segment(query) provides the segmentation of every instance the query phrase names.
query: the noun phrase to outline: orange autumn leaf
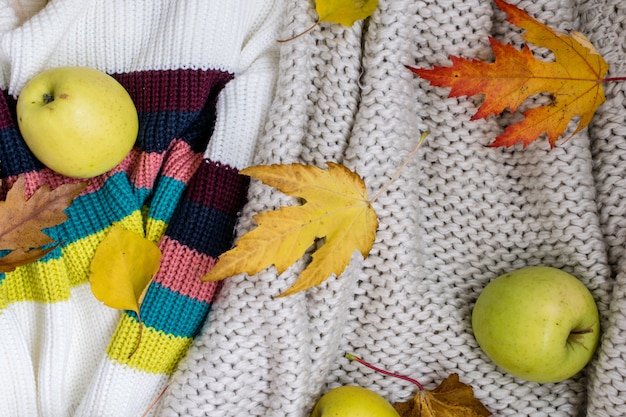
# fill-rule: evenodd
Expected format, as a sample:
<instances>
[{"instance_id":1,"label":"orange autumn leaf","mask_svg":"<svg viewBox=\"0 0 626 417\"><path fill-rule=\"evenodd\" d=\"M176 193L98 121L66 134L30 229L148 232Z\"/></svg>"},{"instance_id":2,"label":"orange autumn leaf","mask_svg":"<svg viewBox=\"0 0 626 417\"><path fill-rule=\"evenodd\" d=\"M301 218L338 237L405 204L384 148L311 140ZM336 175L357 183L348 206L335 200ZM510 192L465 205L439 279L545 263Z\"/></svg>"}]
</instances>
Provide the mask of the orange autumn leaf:
<instances>
[{"instance_id":1,"label":"orange autumn leaf","mask_svg":"<svg viewBox=\"0 0 626 417\"><path fill-rule=\"evenodd\" d=\"M236 246L220 256L215 266L202 279L206 281L217 281L240 273L255 274L274 264L279 275L300 258L316 241L324 239L323 244L312 254L312 260L301 273L297 282L281 295L288 295L320 284L332 274L340 275L348 264L353 253L358 250L365 258L371 249L375 238L378 220L368 198L364 182L357 174L338 164L328 163L328 170L302 164L259 166L243 169L241 173L257 179L291 196L295 196L305 200L303 205L282 207L278 210L254 215L258 227L245 234L236 242Z\"/></svg>"},{"instance_id":2,"label":"orange autumn leaf","mask_svg":"<svg viewBox=\"0 0 626 417\"><path fill-rule=\"evenodd\" d=\"M540 93L551 94L551 103L523 111L524 119L507 127L504 132L497 136L491 146L511 146L521 142L525 147L545 133L552 148L573 118L580 117L574 134L585 128L590 122L597 109L605 100L602 84L609 67L603 58L582 34L573 31L570 35L556 31L534 19L518 8L501 0L494 0L498 7L507 13L509 22L525 30L523 38L537 46L549 49L554 54L554 61L548 62L536 59L527 45L520 50L490 38L490 42L495 56L493 63L451 56L452 66L448 67L439 66L432 69L408 68L435 86L451 87L450 97L469 96L483 93L484 101L472 118L474 120L502 113L507 108L513 113L527 98Z\"/></svg>"},{"instance_id":3,"label":"orange autumn leaf","mask_svg":"<svg viewBox=\"0 0 626 417\"><path fill-rule=\"evenodd\" d=\"M401 417L486 417L492 414L479 400L475 398L472 387L459 381L458 375L453 373L446 378L438 387L431 391L425 390L420 390L410 401L395 403L394 406Z\"/></svg>"},{"instance_id":4,"label":"orange autumn leaf","mask_svg":"<svg viewBox=\"0 0 626 417\"><path fill-rule=\"evenodd\" d=\"M44 230L59 225L69 218L65 212L74 199L86 186L87 182L81 182L61 185L52 190L47 184L40 186L27 200L26 195L24 177L20 176L6 194L5 201L0 202L0 216L2 220L0 224L0 250L6 250L10 251L0 259L0 272L9 272L20 266L36 261L51 251L54 247L42 248L55 242Z\"/></svg>"}]
</instances>

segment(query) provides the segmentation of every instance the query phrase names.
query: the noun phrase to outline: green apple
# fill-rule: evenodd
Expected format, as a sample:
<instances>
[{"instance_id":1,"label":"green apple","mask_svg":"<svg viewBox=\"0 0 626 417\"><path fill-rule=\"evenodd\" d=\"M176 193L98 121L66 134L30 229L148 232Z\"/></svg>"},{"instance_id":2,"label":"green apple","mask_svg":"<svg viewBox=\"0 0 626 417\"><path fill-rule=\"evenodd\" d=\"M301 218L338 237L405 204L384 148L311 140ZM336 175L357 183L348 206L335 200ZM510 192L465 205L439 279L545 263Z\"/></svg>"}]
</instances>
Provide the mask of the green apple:
<instances>
[{"instance_id":1,"label":"green apple","mask_svg":"<svg viewBox=\"0 0 626 417\"><path fill-rule=\"evenodd\" d=\"M102 174L119 164L130 151L136 141L138 130L138 116L134 103L125 88L109 75L96 69L84 67L58 67L41 72L30 80L25 86L18 97L16 111L19 129L28 147L41 162L52 170L67 176L79 178L87 178Z\"/></svg>"},{"instance_id":2,"label":"green apple","mask_svg":"<svg viewBox=\"0 0 626 417\"><path fill-rule=\"evenodd\" d=\"M316 404L312 412L311 417L400 417L398 413L393 406L380 395L368 389L358 386L342 386L333 389L324 394Z\"/></svg>"},{"instance_id":3,"label":"green apple","mask_svg":"<svg viewBox=\"0 0 626 417\"><path fill-rule=\"evenodd\" d=\"M599 338L599 314L592 294L576 277L556 268L538 266L524 268L505 274L491 281L479 295L472 312L472 326L476 340L487 356L498 366L509 373L523 379L543 383L562 381L578 373L593 357Z\"/></svg>"}]
</instances>

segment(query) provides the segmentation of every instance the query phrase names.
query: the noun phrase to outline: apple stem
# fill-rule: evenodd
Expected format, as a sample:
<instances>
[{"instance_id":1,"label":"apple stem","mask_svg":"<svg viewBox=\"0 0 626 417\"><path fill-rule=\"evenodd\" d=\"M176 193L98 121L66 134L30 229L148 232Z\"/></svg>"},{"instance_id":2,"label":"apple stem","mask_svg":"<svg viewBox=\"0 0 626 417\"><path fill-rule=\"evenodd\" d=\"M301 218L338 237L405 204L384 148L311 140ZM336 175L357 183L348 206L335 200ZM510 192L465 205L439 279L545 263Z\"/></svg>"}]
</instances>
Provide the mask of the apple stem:
<instances>
[{"instance_id":1,"label":"apple stem","mask_svg":"<svg viewBox=\"0 0 626 417\"><path fill-rule=\"evenodd\" d=\"M402 375L390 372L383 369L377 367L373 365L350 353L346 353L345 356L348 360L354 360L363 365L373 370L382 374L404 380L409 382L417 386L421 392L424 390L423 385L418 381L412 378Z\"/></svg>"},{"instance_id":2,"label":"apple stem","mask_svg":"<svg viewBox=\"0 0 626 417\"><path fill-rule=\"evenodd\" d=\"M585 329L571 331L567 340L567 342L572 342L576 343L580 345L587 351L587 347L581 341L582 336L586 334L593 333L593 328L587 328Z\"/></svg>"},{"instance_id":3,"label":"apple stem","mask_svg":"<svg viewBox=\"0 0 626 417\"><path fill-rule=\"evenodd\" d=\"M44 104L48 104L54 101L55 99L54 95L52 94L47 93L43 95L43 100Z\"/></svg>"}]
</instances>

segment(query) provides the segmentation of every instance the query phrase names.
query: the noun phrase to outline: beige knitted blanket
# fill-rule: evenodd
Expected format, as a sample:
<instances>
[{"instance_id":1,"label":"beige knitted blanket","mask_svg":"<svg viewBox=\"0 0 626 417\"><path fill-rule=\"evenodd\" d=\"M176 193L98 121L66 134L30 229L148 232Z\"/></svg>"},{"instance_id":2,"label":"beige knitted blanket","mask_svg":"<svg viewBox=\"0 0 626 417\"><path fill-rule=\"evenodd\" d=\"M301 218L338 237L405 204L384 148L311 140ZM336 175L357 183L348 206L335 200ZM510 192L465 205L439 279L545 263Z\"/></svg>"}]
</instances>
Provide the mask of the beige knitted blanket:
<instances>
[{"instance_id":1,"label":"beige knitted blanket","mask_svg":"<svg viewBox=\"0 0 626 417\"><path fill-rule=\"evenodd\" d=\"M374 248L366 261L356 257L346 272L314 289L285 298L274 299L296 279L301 263L279 277L272 268L254 277L237 276L226 280L206 325L180 367L159 407L159 415L262 416L305 417L324 390L342 384L359 384L371 388L392 401L406 400L414 394L414 386L370 371L343 358L350 351L389 370L412 376L432 389L452 371L473 386L477 397L496 415L527 416L626 416L626 145L626 83L606 84L607 101L600 107L589 128L551 150L546 140L508 149L487 146L510 120L505 117L471 121L481 97L448 99L448 89L432 87L409 72L404 65L425 67L448 64L450 54L487 60L492 56L488 36L520 46L520 32L504 20L506 16L487 0L382 0L371 18L350 28L324 23L306 35L282 45L278 83L265 134L258 145L255 164L302 162L323 167L328 160L344 164L362 175L371 193L380 188L404 160L425 130L430 134L418 155L388 191L374 204L381 220ZM482 288L499 274L528 265L545 265L561 268L579 277L594 294L601 314L602 342L592 363L574 378L557 384L538 384L516 379L497 368L480 350L471 331L471 309ZM609 76L626 75L626 3L622 0L521 0L512 2L539 20L561 31L577 30L586 35L611 66ZM255 181L238 230L240 234L255 227L250 215L294 201ZM283 33L285 39L307 28L317 19L311 1L289 2Z\"/></svg>"}]
</instances>

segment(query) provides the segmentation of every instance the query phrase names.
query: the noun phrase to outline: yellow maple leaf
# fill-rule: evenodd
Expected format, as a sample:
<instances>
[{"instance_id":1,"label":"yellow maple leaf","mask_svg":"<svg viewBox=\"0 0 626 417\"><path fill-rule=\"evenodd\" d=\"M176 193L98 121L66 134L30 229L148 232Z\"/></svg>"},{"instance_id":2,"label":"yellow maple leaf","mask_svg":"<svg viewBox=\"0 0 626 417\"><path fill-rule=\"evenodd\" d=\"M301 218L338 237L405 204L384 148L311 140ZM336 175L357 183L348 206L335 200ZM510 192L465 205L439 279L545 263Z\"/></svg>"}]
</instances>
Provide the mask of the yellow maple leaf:
<instances>
[{"instance_id":1,"label":"yellow maple leaf","mask_svg":"<svg viewBox=\"0 0 626 417\"><path fill-rule=\"evenodd\" d=\"M300 164L257 166L244 169L241 173L250 176L278 189L288 195L299 197L305 200L304 205L282 207L275 211L259 213L253 217L259 226L245 234L236 242L236 246L220 256L215 266L202 279L206 281L215 281L242 273L253 275L274 264L280 274L301 257L317 240L324 239L323 244L312 254L312 260L306 267L295 284L281 295L288 295L318 285L332 274L340 275L348 264L353 253L358 250L364 258L369 254L375 238L378 220L368 198L364 182L357 174L338 164L328 163L328 170Z\"/></svg>"},{"instance_id":2,"label":"yellow maple leaf","mask_svg":"<svg viewBox=\"0 0 626 417\"><path fill-rule=\"evenodd\" d=\"M338 23L349 27L353 25L356 21L364 19L370 16L376 9L378 4L378 0L316 0L316 9L320 22L329 22Z\"/></svg>"}]
</instances>

